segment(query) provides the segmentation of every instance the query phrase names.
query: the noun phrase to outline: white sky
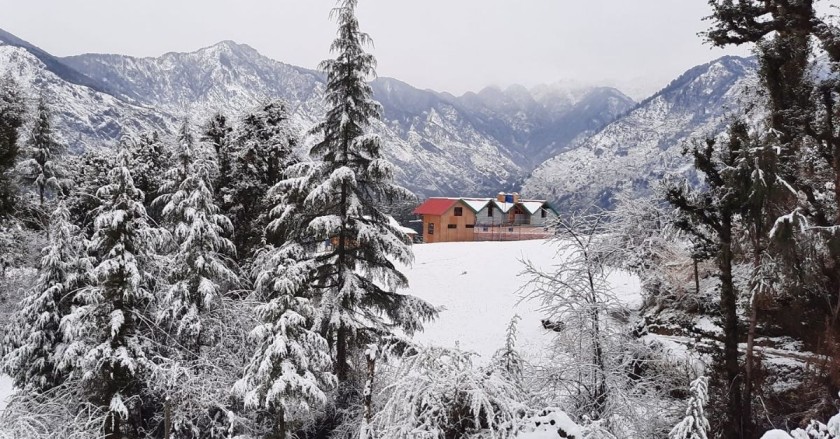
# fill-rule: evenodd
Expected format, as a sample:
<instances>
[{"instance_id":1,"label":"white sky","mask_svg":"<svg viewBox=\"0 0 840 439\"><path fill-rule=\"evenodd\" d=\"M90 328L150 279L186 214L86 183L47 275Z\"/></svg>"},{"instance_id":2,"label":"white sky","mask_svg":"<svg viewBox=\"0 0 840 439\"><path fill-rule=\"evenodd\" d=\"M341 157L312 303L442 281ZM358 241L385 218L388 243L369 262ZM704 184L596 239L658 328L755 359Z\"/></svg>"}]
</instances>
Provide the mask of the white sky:
<instances>
[{"instance_id":1,"label":"white sky","mask_svg":"<svg viewBox=\"0 0 840 439\"><path fill-rule=\"evenodd\" d=\"M701 18L710 13L705 0L360 0L358 14L362 28L374 38L379 75L394 77L418 87L460 93L490 85L506 86L516 82L528 86L565 80L616 85L632 94L657 89L690 67L729 53L747 55L746 49L724 51L705 45L697 33L709 27ZM247 44L273 59L310 68L329 55L328 47L335 34L335 25L327 17L334 0L0 0L0 27L58 56L89 52L116 53L140 56L156 56L171 51L191 51L226 39Z\"/></svg>"}]
</instances>

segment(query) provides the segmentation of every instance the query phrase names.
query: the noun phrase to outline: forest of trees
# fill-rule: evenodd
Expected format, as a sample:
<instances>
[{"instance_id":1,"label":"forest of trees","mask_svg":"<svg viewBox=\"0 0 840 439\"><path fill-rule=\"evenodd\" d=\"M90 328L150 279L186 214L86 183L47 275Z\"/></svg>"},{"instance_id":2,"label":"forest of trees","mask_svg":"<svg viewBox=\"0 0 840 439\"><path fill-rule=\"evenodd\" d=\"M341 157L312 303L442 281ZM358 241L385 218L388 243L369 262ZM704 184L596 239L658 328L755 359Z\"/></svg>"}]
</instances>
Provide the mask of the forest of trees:
<instances>
[{"instance_id":1,"label":"forest of trees","mask_svg":"<svg viewBox=\"0 0 840 439\"><path fill-rule=\"evenodd\" d=\"M712 0L706 41L715 46L749 45L758 57L760 82L743 109L732 112L726 131L691 141L685 151L701 184L669 176L653 199L616 199L616 210L569 213L554 224L560 262L549 272L524 262L521 299L539 302L556 339L548 364L528 364L517 351L517 316L494 357L482 363L458 349L419 346L410 339L441 310L405 292L408 278L399 269L413 261L412 249L390 219L415 196L394 182L395 167L383 158L384 144L369 129L382 113L367 81L375 76L375 61L355 14L357 0L342 0L330 15L339 25L330 60L324 61L326 114L308 133L297 132L285 102L272 100L237 117L219 114L205 121L184 120L176 134L126 133L118 144L70 156L55 134L49 96L39 96L33 109L10 74L0 79L0 297L10 309L0 343L0 371L11 377L17 390L0 416L0 438L269 438L547 438L664 438L675 439L840 438L840 89L840 27L817 16L812 0ZM640 312L632 311L613 292L608 277L619 269L640 277L645 303ZM778 339L795 340L802 367L785 370L788 385L778 386L781 372L764 361ZM685 358L676 358L652 334L694 339ZM719 331L698 333L687 320L710 317Z\"/></svg>"}]
</instances>

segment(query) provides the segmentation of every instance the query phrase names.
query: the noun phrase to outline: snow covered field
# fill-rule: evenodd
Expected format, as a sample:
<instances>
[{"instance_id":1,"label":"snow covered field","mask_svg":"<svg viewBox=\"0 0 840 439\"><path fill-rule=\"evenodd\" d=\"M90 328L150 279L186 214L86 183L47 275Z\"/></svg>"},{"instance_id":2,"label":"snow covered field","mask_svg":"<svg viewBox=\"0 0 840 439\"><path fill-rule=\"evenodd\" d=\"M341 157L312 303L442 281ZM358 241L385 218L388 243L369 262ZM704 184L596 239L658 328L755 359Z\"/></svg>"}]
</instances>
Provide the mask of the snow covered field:
<instances>
[{"instance_id":1,"label":"snow covered field","mask_svg":"<svg viewBox=\"0 0 840 439\"><path fill-rule=\"evenodd\" d=\"M481 355L480 361L487 361L503 343L507 326L512 317L517 314L521 317L518 327L517 347L528 361L539 361L547 352L552 339L552 332L544 329L540 323L544 316L536 301L522 301L519 289L528 279L520 275L524 268L521 261L526 259L543 269L550 269L559 262L555 257L557 250L556 244L541 240L505 242L472 242L419 244L414 246L416 261L406 272L410 283L409 293L424 299L436 306L446 307L437 320L426 325L425 331L414 338L421 343L460 348ZM639 279L625 273L615 273L611 278L616 294L635 308L641 304Z\"/></svg>"},{"instance_id":2,"label":"snow covered field","mask_svg":"<svg viewBox=\"0 0 840 439\"><path fill-rule=\"evenodd\" d=\"M0 412L4 411L6 404L6 398L11 394L12 390L12 382L10 378L4 375L0 375Z\"/></svg>"}]
</instances>

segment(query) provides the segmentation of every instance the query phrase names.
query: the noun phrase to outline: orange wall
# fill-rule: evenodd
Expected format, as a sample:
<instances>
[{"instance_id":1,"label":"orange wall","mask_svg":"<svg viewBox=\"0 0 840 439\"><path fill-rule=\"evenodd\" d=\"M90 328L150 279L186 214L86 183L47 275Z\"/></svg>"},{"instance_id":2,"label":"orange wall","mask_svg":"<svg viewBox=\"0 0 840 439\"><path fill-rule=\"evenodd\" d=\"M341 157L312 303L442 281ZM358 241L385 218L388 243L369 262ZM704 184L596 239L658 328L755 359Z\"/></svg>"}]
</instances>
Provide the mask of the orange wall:
<instances>
[{"instance_id":1,"label":"orange wall","mask_svg":"<svg viewBox=\"0 0 840 439\"><path fill-rule=\"evenodd\" d=\"M443 215L436 216L428 215L423 215L423 239L425 243L464 241L474 241L474 229L465 227L468 225L475 225L476 221L475 213L467 206L459 202L450 207ZM428 227L429 223L434 223L434 235L428 235ZM455 216L455 207L462 207L462 216ZM452 229L447 227L450 224L455 224L456 228Z\"/></svg>"}]
</instances>

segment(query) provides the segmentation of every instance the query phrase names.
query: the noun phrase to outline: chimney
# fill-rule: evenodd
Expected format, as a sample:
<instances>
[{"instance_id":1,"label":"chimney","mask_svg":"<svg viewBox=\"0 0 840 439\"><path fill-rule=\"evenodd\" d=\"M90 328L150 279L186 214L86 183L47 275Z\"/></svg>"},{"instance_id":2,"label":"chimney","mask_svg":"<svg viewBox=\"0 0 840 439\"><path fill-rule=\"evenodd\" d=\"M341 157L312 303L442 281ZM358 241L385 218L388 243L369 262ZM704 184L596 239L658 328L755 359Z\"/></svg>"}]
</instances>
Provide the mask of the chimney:
<instances>
[{"instance_id":1,"label":"chimney","mask_svg":"<svg viewBox=\"0 0 840 439\"><path fill-rule=\"evenodd\" d=\"M503 192L499 192L496 199L498 202L503 203L505 202L505 193Z\"/></svg>"},{"instance_id":2,"label":"chimney","mask_svg":"<svg viewBox=\"0 0 840 439\"><path fill-rule=\"evenodd\" d=\"M519 203L520 199L520 195L518 192L514 192L513 195L513 202L514 204Z\"/></svg>"}]
</instances>

